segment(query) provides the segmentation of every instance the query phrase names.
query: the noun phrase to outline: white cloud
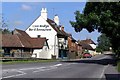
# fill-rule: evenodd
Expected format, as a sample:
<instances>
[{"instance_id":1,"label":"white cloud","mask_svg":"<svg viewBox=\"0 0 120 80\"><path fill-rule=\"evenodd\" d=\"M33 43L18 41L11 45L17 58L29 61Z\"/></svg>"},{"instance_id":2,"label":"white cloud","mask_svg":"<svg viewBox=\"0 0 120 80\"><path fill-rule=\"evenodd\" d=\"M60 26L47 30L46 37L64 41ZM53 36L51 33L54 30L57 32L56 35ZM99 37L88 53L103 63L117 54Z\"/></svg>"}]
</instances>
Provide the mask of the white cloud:
<instances>
[{"instance_id":1,"label":"white cloud","mask_svg":"<svg viewBox=\"0 0 120 80\"><path fill-rule=\"evenodd\" d=\"M31 6L24 4L22 4L21 8L22 6L22 10L31 10Z\"/></svg>"},{"instance_id":2,"label":"white cloud","mask_svg":"<svg viewBox=\"0 0 120 80\"><path fill-rule=\"evenodd\" d=\"M21 21L14 21L14 25L17 26L22 25L24 23Z\"/></svg>"}]
</instances>

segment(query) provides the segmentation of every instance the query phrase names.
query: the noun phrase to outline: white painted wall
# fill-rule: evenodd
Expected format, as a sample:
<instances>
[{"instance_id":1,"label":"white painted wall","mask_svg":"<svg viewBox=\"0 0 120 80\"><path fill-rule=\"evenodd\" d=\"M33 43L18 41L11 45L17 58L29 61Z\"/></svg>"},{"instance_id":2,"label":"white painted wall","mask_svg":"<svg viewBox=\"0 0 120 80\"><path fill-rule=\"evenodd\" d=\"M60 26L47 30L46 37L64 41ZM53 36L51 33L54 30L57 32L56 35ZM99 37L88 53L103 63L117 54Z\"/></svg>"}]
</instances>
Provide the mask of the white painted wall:
<instances>
[{"instance_id":1,"label":"white painted wall","mask_svg":"<svg viewBox=\"0 0 120 80\"><path fill-rule=\"evenodd\" d=\"M96 45L94 44L90 44L90 45L94 50L96 47Z\"/></svg>"},{"instance_id":2,"label":"white painted wall","mask_svg":"<svg viewBox=\"0 0 120 80\"><path fill-rule=\"evenodd\" d=\"M91 50L88 50L91 55L93 56L95 51Z\"/></svg>"},{"instance_id":3,"label":"white painted wall","mask_svg":"<svg viewBox=\"0 0 120 80\"><path fill-rule=\"evenodd\" d=\"M36 36L41 35L41 37L45 37L49 40L47 41L50 49L49 52L49 54L47 52L47 54L43 52L42 50L41 57L44 56L44 55L42 55L44 53L44 54L46 54L46 56L47 58L47 55L55 55L54 54L57 56L58 59L58 39L56 35L57 33L48 23L47 21L40 16L26 31L27 34L31 37L38 37ZM39 31L38 29L46 29L44 30L48 29L51 31L40 31L42 30ZM41 50L40 51L38 50L34 50L34 53L38 53L37 54L41 52ZM40 27L40 25L48 25L48 27ZM36 28L35 25L38 25ZM40 57L40 56L38 57L39 59Z\"/></svg>"}]
</instances>

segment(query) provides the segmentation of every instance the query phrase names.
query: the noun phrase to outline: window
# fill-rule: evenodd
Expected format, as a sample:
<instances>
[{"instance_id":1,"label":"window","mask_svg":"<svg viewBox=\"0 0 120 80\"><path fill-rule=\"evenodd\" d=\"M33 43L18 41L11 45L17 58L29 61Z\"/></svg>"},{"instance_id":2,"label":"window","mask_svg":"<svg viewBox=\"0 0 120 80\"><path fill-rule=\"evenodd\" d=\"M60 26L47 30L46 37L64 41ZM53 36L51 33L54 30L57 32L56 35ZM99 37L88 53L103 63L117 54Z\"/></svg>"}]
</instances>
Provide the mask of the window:
<instances>
[{"instance_id":1,"label":"window","mask_svg":"<svg viewBox=\"0 0 120 80\"><path fill-rule=\"evenodd\" d=\"M38 38L40 38L40 35L37 35Z\"/></svg>"}]
</instances>

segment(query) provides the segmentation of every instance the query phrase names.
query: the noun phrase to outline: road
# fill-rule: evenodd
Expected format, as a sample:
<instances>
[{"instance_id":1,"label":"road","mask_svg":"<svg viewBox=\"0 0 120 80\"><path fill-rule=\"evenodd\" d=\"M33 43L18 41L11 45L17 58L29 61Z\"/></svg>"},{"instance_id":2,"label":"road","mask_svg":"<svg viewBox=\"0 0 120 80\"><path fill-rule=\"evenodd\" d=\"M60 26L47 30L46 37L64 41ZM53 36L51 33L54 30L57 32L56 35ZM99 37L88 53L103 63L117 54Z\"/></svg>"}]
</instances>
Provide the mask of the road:
<instances>
[{"instance_id":1,"label":"road","mask_svg":"<svg viewBox=\"0 0 120 80\"><path fill-rule=\"evenodd\" d=\"M79 78L87 79L91 79L91 80L95 79L99 79L106 78L106 77L108 73L105 73L105 71L108 67L108 66L113 64L114 62L114 61L111 55L105 55L101 54L103 55L98 55L91 58L89 58L78 60L62 61L58 62L42 63L34 63L20 64L4 65L2 67L2 74L3 74L2 76L3 80L8 79L6 78L10 78L7 80L13 80L13 78L15 78L14 80L17 80L18 78L22 78L22 80L24 79L27 80L27 78L31 80L37 79L39 80L39 78L54 78L58 79L59 78L64 79L69 78L70 80L70 78L74 79L72 78L81 79ZM112 70L111 71L112 73Z\"/></svg>"}]
</instances>

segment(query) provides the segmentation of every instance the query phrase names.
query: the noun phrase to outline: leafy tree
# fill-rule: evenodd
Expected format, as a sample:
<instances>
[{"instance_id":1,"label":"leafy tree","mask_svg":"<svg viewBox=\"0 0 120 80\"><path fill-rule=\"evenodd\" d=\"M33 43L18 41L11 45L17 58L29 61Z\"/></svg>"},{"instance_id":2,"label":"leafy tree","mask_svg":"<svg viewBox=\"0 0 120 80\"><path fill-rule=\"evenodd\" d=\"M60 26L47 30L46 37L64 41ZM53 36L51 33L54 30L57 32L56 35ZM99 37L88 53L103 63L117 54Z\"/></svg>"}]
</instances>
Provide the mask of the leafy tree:
<instances>
[{"instance_id":1,"label":"leafy tree","mask_svg":"<svg viewBox=\"0 0 120 80\"><path fill-rule=\"evenodd\" d=\"M3 29L2 32L2 34L11 34L11 31L8 29Z\"/></svg>"},{"instance_id":2,"label":"leafy tree","mask_svg":"<svg viewBox=\"0 0 120 80\"><path fill-rule=\"evenodd\" d=\"M0 32L2 32L2 34L10 34L12 32L8 29L8 25L3 17L2 16L2 20L1 24L2 28L0 28Z\"/></svg>"},{"instance_id":3,"label":"leafy tree","mask_svg":"<svg viewBox=\"0 0 120 80\"><path fill-rule=\"evenodd\" d=\"M97 42L98 40L98 42L97 50L101 51L99 52L106 51L110 50L111 44L109 38L104 34L103 34L99 36Z\"/></svg>"},{"instance_id":4,"label":"leafy tree","mask_svg":"<svg viewBox=\"0 0 120 80\"><path fill-rule=\"evenodd\" d=\"M119 13L120 9L120 3L118 2L93 2L95 3L91 2L87 2L85 7L83 13L81 13L78 11L75 12L75 17L76 21L70 21L71 24L74 28L76 32L80 32L83 28L88 30L89 32L93 32L94 30L98 30L98 32L106 34L107 37L109 37L111 44L112 42L112 47L116 54L116 55L120 56L120 40L119 42L120 38L120 11Z\"/></svg>"}]
</instances>

